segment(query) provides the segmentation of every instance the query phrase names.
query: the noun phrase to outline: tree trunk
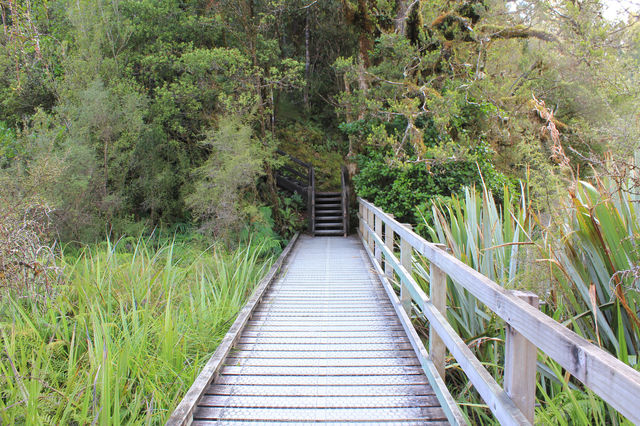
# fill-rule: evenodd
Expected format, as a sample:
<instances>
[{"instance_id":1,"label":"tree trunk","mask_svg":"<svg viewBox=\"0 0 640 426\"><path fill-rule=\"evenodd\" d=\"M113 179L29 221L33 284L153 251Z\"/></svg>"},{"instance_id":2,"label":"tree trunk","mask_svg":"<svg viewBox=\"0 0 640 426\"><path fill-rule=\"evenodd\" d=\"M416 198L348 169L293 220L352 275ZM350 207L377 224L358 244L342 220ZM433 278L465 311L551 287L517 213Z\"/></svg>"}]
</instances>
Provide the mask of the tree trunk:
<instances>
[{"instance_id":1,"label":"tree trunk","mask_svg":"<svg viewBox=\"0 0 640 426\"><path fill-rule=\"evenodd\" d=\"M408 0L397 0L397 6L396 17L394 22L395 32L401 35L406 36L406 21L409 14L409 9Z\"/></svg>"},{"instance_id":2,"label":"tree trunk","mask_svg":"<svg viewBox=\"0 0 640 426\"><path fill-rule=\"evenodd\" d=\"M259 70L259 62L257 56L257 35L258 29L255 21L256 19L253 0L247 0L248 15L245 27L248 36L250 55L254 69ZM260 74L257 70L254 78L255 90L258 103L257 107L260 126L260 139L266 150L268 148L266 135L267 127L265 113L265 102L262 89L263 81ZM266 162L265 167L265 171L268 190L268 195L273 206L273 217L276 224L281 224L281 220L279 210L279 200L276 187L274 172L270 164Z\"/></svg>"},{"instance_id":3,"label":"tree trunk","mask_svg":"<svg viewBox=\"0 0 640 426\"><path fill-rule=\"evenodd\" d=\"M303 92L303 96L305 108L308 113L310 108L309 99L309 87L310 65L310 8L306 8L305 27L305 84Z\"/></svg>"}]
</instances>

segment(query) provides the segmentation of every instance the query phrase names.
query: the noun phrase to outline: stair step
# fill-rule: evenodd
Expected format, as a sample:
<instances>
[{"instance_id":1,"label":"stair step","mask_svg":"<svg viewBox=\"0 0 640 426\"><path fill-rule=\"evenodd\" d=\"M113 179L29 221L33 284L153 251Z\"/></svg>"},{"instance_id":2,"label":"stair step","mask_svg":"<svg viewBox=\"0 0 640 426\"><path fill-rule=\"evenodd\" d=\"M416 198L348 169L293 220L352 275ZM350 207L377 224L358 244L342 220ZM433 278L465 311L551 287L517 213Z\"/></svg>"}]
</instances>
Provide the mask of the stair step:
<instances>
[{"instance_id":1,"label":"stair step","mask_svg":"<svg viewBox=\"0 0 640 426\"><path fill-rule=\"evenodd\" d=\"M337 197L341 196L341 193L339 192L315 192L316 197Z\"/></svg>"},{"instance_id":2,"label":"stair step","mask_svg":"<svg viewBox=\"0 0 640 426\"><path fill-rule=\"evenodd\" d=\"M324 222L328 221L335 222L342 221L343 216L341 215L336 215L330 216L325 215L321 216L316 216L316 221L324 221Z\"/></svg>"},{"instance_id":3,"label":"stair step","mask_svg":"<svg viewBox=\"0 0 640 426\"><path fill-rule=\"evenodd\" d=\"M318 212L319 214L320 212L322 216L333 215L342 215L342 210L324 210L318 211L317 207L316 210L316 216L319 216Z\"/></svg>"},{"instance_id":4,"label":"stair step","mask_svg":"<svg viewBox=\"0 0 640 426\"><path fill-rule=\"evenodd\" d=\"M316 198L316 202L325 203L333 202L337 202L341 203L342 199L341 197L327 197L325 198Z\"/></svg>"},{"instance_id":5,"label":"stair step","mask_svg":"<svg viewBox=\"0 0 640 426\"><path fill-rule=\"evenodd\" d=\"M321 208L325 209L326 208L337 208L341 207L341 203L335 203L319 204L316 200L316 209Z\"/></svg>"},{"instance_id":6,"label":"stair step","mask_svg":"<svg viewBox=\"0 0 640 426\"><path fill-rule=\"evenodd\" d=\"M321 223L316 223L316 228L325 228L338 227L343 230L342 226L343 226L342 222L323 222Z\"/></svg>"},{"instance_id":7,"label":"stair step","mask_svg":"<svg viewBox=\"0 0 640 426\"><path fill-rule=\"evenodd\" d=\"M333 235L340 236L344 234L345 233L341 230L316 230L314 234L317 235Z\"/></svg>"}]
</instances>

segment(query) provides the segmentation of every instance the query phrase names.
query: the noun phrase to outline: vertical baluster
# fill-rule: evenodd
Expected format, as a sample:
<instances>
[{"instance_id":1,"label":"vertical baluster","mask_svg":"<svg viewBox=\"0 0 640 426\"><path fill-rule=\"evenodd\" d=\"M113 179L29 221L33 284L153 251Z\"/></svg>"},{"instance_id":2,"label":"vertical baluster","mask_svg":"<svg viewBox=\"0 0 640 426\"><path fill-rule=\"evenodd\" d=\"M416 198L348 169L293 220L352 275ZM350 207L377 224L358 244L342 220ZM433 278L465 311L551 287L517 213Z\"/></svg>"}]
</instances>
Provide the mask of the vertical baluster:
<instances>
[{"instance_id":1,"label":"vertical baluster","mask_svg":"<svg viewBox=\"0 0 640 426\"><path fill-rule=\"evenodd\" d=\"M432 262L430 266L430 299L435 308L446 317L446 308L447 278L446 273L439 268ZM445 364L446 346L435 330L429 326L429 357L434 364L438 372L443 379L445 378ZM438 248L445 250L445 245L437 244Z\"/></svg>"},{"instance_id":2,"label":"vertical baluster","mask_svg":"<svg viewBox=\"0 0 640 426\"><path fill-rule=\"evenodd\" d=\"M506 330L505 351L504 386L506 392L531 423L534 423L535 403L536 379L537 348L517 331L507 324ZM539 301L538 296L530 292L512 291L511 293L538 309L539 307Z\"/></svg>"},{"instance_id":3,"label":"vertical baluster","mask_svg":"<svg viewBox=\"0 0 640 426\"><path fill-rule=\"evenodd\" d=\"M373 235L374 221L374 215L372 210L368 208L367 212L368 216L367 219L367 223L371 231L367 233L367 239L369 247L372 252L374 251L374 239L372 233Z\"/></svg>"},{"instance_id":4,"label":"vertical baluster","mask_svg":"<svg viewBox=\"0 0 640 426\"><path fill-rule=\"evenodd\" d=\"M413 274L412 273L412 262L413 248L408 241L401 237L400 244L401 255L400 260L401 265L405 268L409 275ZM412 299L410 294L406 287L406 283L402 281L401 286L400 301L402 305L406 312L410 315L412 308ZM411 229L411 224L403 224L404 228Z\"/></svg>"},{"instance_id":5,"label":"vertical baluster","mask_svg":"<svg viewBox=\"0 0 640 426\"><path fill-rule=\"evenodd\" d=\"M375 232L377 236L381 239L382 239L382 220L379 216L375 216ZM382 261L382 251L379 245L376 242L375 246L374 257L375 255L376 262L380 265Z\"/></svg>"},{"instance_id":6,"label":"vertical baluster","mask_svg":"<svg viewBox=\"0 0 640 426\"><path fill-rule=\"evenodd\" d=\"M385 223L385 245L389 250L392 254L394 251L394 232L392 228ZM392 264L389 261L385 260L385 274L389 279L393 278L393 272L394 272Z\"/></svg>"}]
</instances>

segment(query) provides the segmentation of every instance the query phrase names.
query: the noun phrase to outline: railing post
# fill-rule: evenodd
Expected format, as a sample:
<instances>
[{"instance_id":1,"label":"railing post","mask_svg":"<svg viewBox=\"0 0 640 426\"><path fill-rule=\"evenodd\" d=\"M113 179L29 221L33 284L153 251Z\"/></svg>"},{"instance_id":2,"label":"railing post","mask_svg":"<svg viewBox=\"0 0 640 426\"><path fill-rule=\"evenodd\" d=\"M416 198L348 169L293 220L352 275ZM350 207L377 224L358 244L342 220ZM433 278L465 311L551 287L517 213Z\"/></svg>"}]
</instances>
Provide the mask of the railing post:
<instances>
[{"instance_id":1,"label":"railing post","mask_svg":"<svg viewBox=\"0 0 640 426\"><path fill-rule=\"evenodd\" d=\"M400 258L401 264L406 270L411 277L412 271L412 262L413 248L408 241L401 237L400 244L400 248L401 254ZM410 294L406 287L406 283L402 282L401 283L400 301L407 314L410 314L412 309L412 299ZM411 224L403 224L404 228L411 229Z\"/></svg>"},{"instance_id":2,"label":"railing post","mask_svg":"<svg viewBox=\"0 0 640 426\"><path fill-rule=\"evenodd\" d=\"M369 227L372 231L368 232L367 233L367 240L369 247L373 253L375 244L374 239L372 233L373 233L374 223L374 214L372 210L371 209L367 209L367 223Z\"/></svg>"},{"instance_id":3,"label":"railing post","mask_svg":"<svg viewBox=\"0 0 640 426\"><path fill-rule=\"evenodd\" d=\"M364 238L364 227L363 223L364 219L364 208L362 203L360 202L358 202L359 216L359 227L360 233Z\"/></svg>"},{"instance_id":4,"label":"railing post","mask_svg":"<svg viewBox=\"0 0 640 426\"><path fill-rule=\"evenodd\" d=\"M309 213L310 221L310 230L312 235L315 235L315 172L313 166L309 166L309 184L310 188L309 192L310 202L310 209Z\"/></svg>"},{"instance_id":5,"label":"railing post","mask_svg":"<svg viewBox=\"0 0 640 426\"><path fill-rule=\"evenodd\" d=\"M536 379L537 348L523 336L508 324L506 328L505 351L504 384L504 389L516 405L530 422L534 424ZM538 296L530 292L516 291L512 291L511 294L525 301L537 309L539 308L539 301Z\"/></svg>"},{"instance_id":6,"label":"railing post","mask_svg":"<svg viewBox=\"0 0 640 426\"><path fill-rule=\"evenodd\" d=\"M389 226L385 224L385 245L392 254L394 250L394 233L393 229ZM394 272L392 264L385 258L385 274L389 279L393 278L393 274ZM393 215L389 214L389 216L393 218Z\"/></svg>"},{"instance_id":7,"label":"railing post","mask_svg":"<svg viewBox=\"0 0 640 426\"><path fill-rule=\"evenodd\" d=\"M439 268L431 261L430 268L430 299L435 308L446 317L446 308L447 278L446 273ZM429 357L434 364L438 372L443 379L445 378L445 364L446 346L435 330L430 325L429 330ZM437 244L438 248L445 250L447 248L442 244Z\"/></svg>"},{"instance_id":8,"label":"railing post","mask_svg":"<svg viewBox=\"0 0 640 426\"><path fill-rule=\"evenodd\" d=\"M382 239L382 220L379 216L375 216L375 227L374 229L377 236L381 239ZM382 251L379 245L376 242L375 247L374 254L376 261L380 266L382 262Z\"/></svg>"}]
</instances>

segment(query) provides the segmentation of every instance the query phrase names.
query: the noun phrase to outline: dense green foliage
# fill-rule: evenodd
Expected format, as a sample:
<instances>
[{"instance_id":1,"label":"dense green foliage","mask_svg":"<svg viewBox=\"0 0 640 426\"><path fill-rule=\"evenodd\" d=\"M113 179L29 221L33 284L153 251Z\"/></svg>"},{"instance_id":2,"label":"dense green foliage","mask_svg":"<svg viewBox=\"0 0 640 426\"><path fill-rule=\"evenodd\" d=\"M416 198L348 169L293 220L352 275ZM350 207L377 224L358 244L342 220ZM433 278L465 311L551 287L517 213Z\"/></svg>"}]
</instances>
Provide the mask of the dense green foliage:
<instances>
[{"instance_id":1,"label":"dense green foliage","mask_svg":"<svg viewBox=\"0 0 640 426\"><path fill-rule=\"evenodd\" d=\"M315 166L320 191L339 188L341 165L346 164L358 193L430 238L447 244L457 256L504 286L533 289L546 300L546 312L633 366L638 364L639 339L637 161L631 160L640 143L640 17L633 11L611 19L609 0L329 0L325 1L279 0L0 0L0 317L5 352L1 353L0 415L6 423L162 422L217 341L204 338L208 326L219 338L263 268L255 247L229 249L253 238L272 255L293 232L304 228L303 198L275 188L278 147ZM618 419L598 399L574 386L554 363L542 358L544 377L539 386L539 418L545 423L614 422ZM450 322L497 374L503 326L471 297L451 284ZM194 242L152 248L125 236L197 231L200 239L216 241L214 250L193 252ZM449 375L457 397L476 407L477 399L461 374ZM482 406L469 411L477 422L491 422ZM126 238L115 247L101 245L106 236ZM73 257L68 251L96 242Z\"/></svg>"},{"instance_id":2,"label":"dense green foliage","mask_svg":"<svg viewBox=\"0 0 640 426\"><path fill-rule=\"evenodd\" d=\"M473 183L480 185L484 181L494 192L498 198L502 198L506 178L503 174L496 172L494 167L487 159L489 154L480 145L473 153L463 160L452 160L434 163L427 168L423 162L389 163L381 153L374 153L367 156L360 156L359 172L354 179L354 185L359 196L369 200L387 212L392 212L401 221L411 223L420 223L425 211L430 218L430 211L424 207L430 206L432 199L437 196L449 196L461 190L466 185Z\"/></svg>"},{"instance_id":3,"label":"dense green foliage","mask_svg":"<svg viewBox=\"0 0 640 426\"><path fill-rule=\"evenodd\" d=\"M317 165L320 188L331 189L339 184L339 165L347 161L353 176L362 170L357 189L400 217L413 221L416 213L411 206L428 203L430 196L454 194L462 185L480 182L479 168L490 187L498 194L505 179L529 174L535 202L555 194L563 172L556 165L568 159L576 170L610 148L626 156L637 144L638 32L635 17L614 21L601 18L604 5L600 0L513 2L503 0L333 1L305 3L301 1L113 0L42 0L28 2L0 1L3 30L0 41L0 179L12 185L1 194L4 200L36 195L53 207L57 234L64 240L96 241L106 233L127 234L149 226L194 223L213 234L232 234L264 207L269 207L277 232L289 232L273 181L273 151L277 145ZM229 121L244 130L236 135L221 126ZM203 196L213 179L225 186ZM383 196L391 182L396 195Z\"/></svg>"},{"instance_id":4,"label":"dense green foliage","mask_svg":"<svg viewBox=\"0 0 640 426\"><path fill-rule=\"evenodd\" d=\"M115 244L106 243L99 247L85 249L76 254L63 256L59 263L64 269L64 278L46 296L40 291L31 294L25 289L4 294L0 301L0 334L3 350L0 356L0 421L5 424L163 424L189 387L224 335L253 288L270 265L270 258L265 258L265 243L249 243L232 253L220 247L196 250L192 241L157 243L152 240L125 239Z\"/></svg>"},{"instance_id":5,"label":"dense green foliage","mask_svg":"<svg viewBox=\"0 0 640 426\"><path fill-rule=\"evenodd\" d=\"M5 32L0 37L0 43L5 47L0 55L2 73L0 121L4 120L2 135L2 174L13 179L14 193L3 193L3 197L22 197L26 192L37 193L55 208L57 230L62 238L86 241L99 240L105 232L126 233L137 230L143 225L168 225L202 219L209 230L224 231L229 221L211 228L209 218L219 216L234 216L233 228L249 217L245 207L277 204L270 191L254 191L274 146L276 103L288 90L303 87L300 52L288 56L289 46L280 42L275 31L282 23L269 17L283 5L224 2L215 5L200 1L76 1L60 0L19 5L13 2L1 4ZM216 195L236 198L231 208L205 214L198 202L187 201L187 194L199 194L212 173L222 181L235 183ZM257 144L229 143L236 136L226 132L224 144L212 145L212 137L227 118L244 126ZM230 145L234 147L233 155L221 156L214 165L206 160ZM238 170L223 161L239 162L250 156L252 164Z\"/></svg>"}]
</instances>

